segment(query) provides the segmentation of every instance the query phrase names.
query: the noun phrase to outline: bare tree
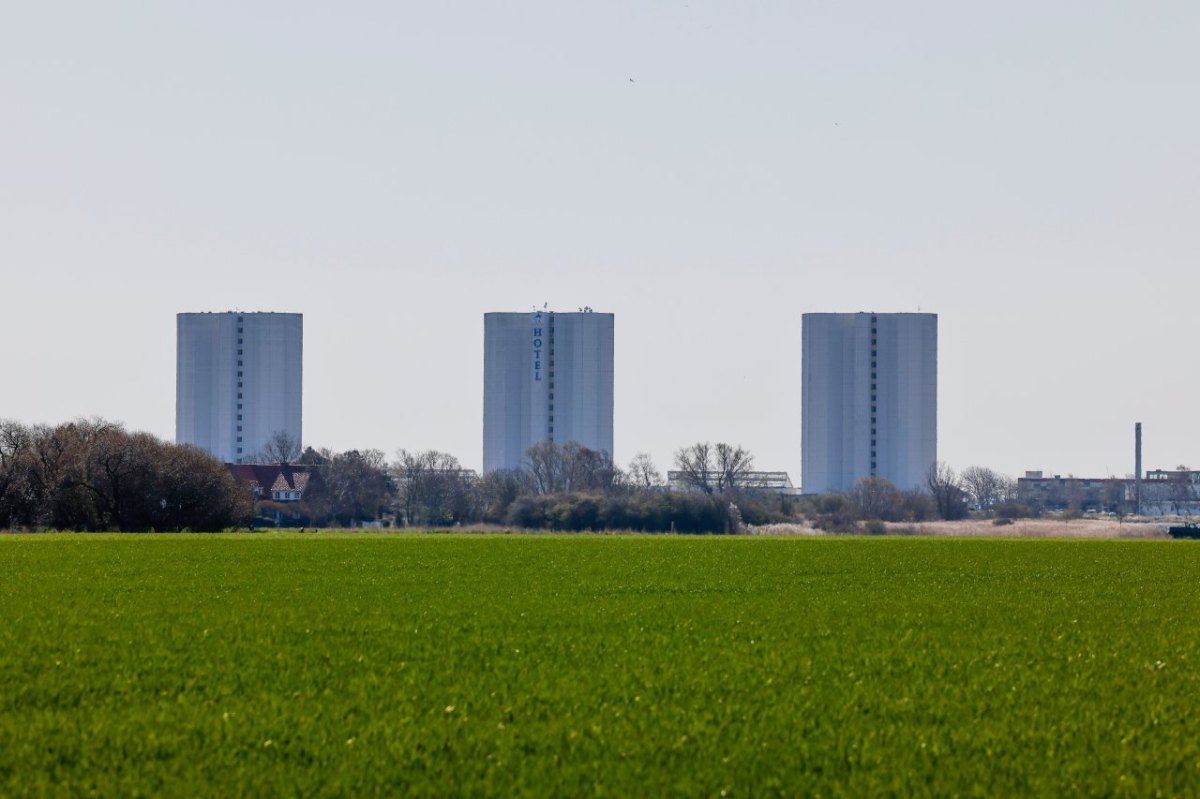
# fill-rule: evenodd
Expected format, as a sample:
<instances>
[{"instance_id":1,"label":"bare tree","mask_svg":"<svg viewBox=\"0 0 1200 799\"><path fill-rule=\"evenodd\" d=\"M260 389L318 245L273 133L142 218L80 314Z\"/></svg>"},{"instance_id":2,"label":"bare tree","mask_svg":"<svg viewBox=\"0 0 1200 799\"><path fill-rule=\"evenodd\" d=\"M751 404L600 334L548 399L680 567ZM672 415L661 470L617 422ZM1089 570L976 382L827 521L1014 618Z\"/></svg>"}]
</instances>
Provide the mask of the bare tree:
<instances>
[{"instance_id":1,"label":"bare tree","mask_svg":"<svg viewBox=\"0 0 1200 799\"><path fill-rule=\"evenodd\" d=\"M588 448L573 440L561 445L564 484L562 490L567 491L593 491L608 492L613 488L616 471L607 453Z\"/></svg>"},{"instance_id":2,"label":"bare tree","mask_svg":"<svg viewBox=\"0 0 1200 799\"><path fill-rule=\"evenodd\" d=\"M532 478L532 486L537 494L550 494L560 492L564 481L562 476L563 468L561 449L551 442L540 442L529 447L524 454L524 468Z\"/></svg>"},{"instance_id":3,"label":"bare tree","mask_svg":"<svg viewBox=\"0 0 1200 799\"><path fill-rule=\"evenodd\" d=\"M168 530L177 529L218 530L246 519L251 511L249 496L234 480L222 462L194 447L164 442L146 433L127 433L121 425L97 419L76 421L54 427L38 426L27 429L13 423L0 423L0 528L43 526L80 530Z\"/></svg>"},{"instance_id":4,"label":"bare tree","mask_svg":"<svg viewBox=\"0 0 1200 799\"><path fill-rule=\"evenodd\" d=\"M318 466L330 463L333 457L333 453L329 448L325 447L318 449L308 446L298 458L298 463L304 465L313 465Z\"/></svg>"},{"instance_id":5,"label":"bare tree","mask_svg":"<svg viewBox=\"0 0 1200 799\"><path fill-rule=\"evenodd\" d=\"M1019 485L1017 479L1001 474L997 490L996 502L1000 504L1015 502L1018 498L1018 489Z\"/></svg>"},{"instance_id":6,"label":"bare tree","mask_svg":"<svg viewBox=\"0 0 1200 799\"><path fill-rule=\"evenodd\" d=\"M700 490L707 494L721 494L734 492L744 485L746 475L753 467L753 456L743 447L720 442L714 445L703 441L678 450L675 455L675 464L682 480L686 485Z\"/></svg>"},{"instance_id":7,"label":"bare tree","mask_svg":"<svg viewBox=\"0 0 1200 799\"><path fill-rule=\"evenodd\" d=\"M982 510L989 510L999 504L1012 500L1016 492L1016 481L987 467L971 466L963 471L960 478L962 486L968 493L974 506Z\"/></svg>"},{"instance_id":8,"label":"bare tree","mask_svg":"<svg viewBox=\"0 0 1200 799\"><path fill-rule=\"evenodd\" d=\"M288 464L297 460L301 454L301 446L299 441L288 431L280 429L275 431L268 437L267 441L254 457L257 462L266 464L271 463Z\"/></svg>"},{"instance_id":9,"label":"bare tree","mask_svg":"<svg viewBox=\"0 0 1200 799\"><path fill-rule=\"evenodd\" d=\"M551 442L540 442L528 448L524 455L524 467L531 477L534 490L539 494L550 494L577 491L608 491L613 487L615 471L607 453L587 448L573 441L562 444Z\"/></svg>"},{"instance_id":10,"label":"bare tree","mask_svg":"<svg viewBox=\"0 0 1200 799\"><path fill-rule=\"evenodd\" d=\"M675 462L676 470L680 472L683 482L689 486L700 490L707 494L713 494L715 489L715 474L712 448L708 442L699 442L688 447L682 448L675 453Z\"/></svg>"},{"instance_id":11,"label":"bare tree","mask_svg":"<svg viewBox=\"0 0 1200 799\"><path fill-rule=\"evenodd\" d=\"M894 484L884 478L875 475L858 480L850 493L850 497L859 518L870 520L893 520L898 514L900 502L900 495Z\"/></svg>"},{"instance_id":12,"label":"bare tree","mask_svg":"<svg viewBox=\"0 0 1200 799\"><path fill-rule=\"evenodd\" d=\"M900 492L897 498L898 502L898 514L903 520L918 522L929 520L935 518L937 514L936 504L930 494L918 488Z\"/></svg>"},{"instance_id":13,"label":"bare tree","mask_svg":"<svg viewBox=\"0 0 1200 799\"><path fill-rule=\"evenodd\" d=\"M478 497L481 507L479 512L485 521L502 522L509 506L521 496L532 492L531 478L529 472L523 469L498 469L484 474L478 485Z\"/></svg>"},{"instance_id":14,"label":"bare tree","mask_svg":"<svg viewBox=\"0 0 1200 799\"><path fill-rule=\"evenodd\" d=\"M34 439L32 430L16 421L0 419L0 529L29 524L32 507L28 471L32 458Z\"/></svg>"},{"instance_id":15,"label":"bare tree","mask_svg":"<svg viewBox=\"0 0 1200 799\"><path fill-rule=\"evenodd\" d=\"M944 462L936 462L929 469L926 482L941 517L947 520L964 519L968 513L967 495L963 488L955 471Z\"/></svg>"},{"instance_id":16,"label":"bare tree","mask_svg":"<svg viewBox=\"0 0 1200 799\"><path fill-rule=\"evenodd\" d=\"M640 452L630 461L628 472L630 481L635 487L644 488L654 488L662 485L662 476L648 453Z\"/></svg>"},{"instance_id":17,"label":"bare tree","mask_svg":"<svg viewBox=\"0 0 1200 799\"><path fill-rule=\"evenodd\" d=\"M753 457L750 452L739 445L732 445L720 442L715 445L715 463L718 474L717 479L717 490L722 493L732 492L743 486L743 481L747 473L753 469Z\"/></svg>"},{"instance_id":18,"label":"bare tree","mask_svg":"<svg viewBox=\"0 0 1200 799\"><path fill-rule=\"evenodd\" d=\"M358 526L362 521L377 520L389 503L394 487L387 472L384 453L374 449L354 450L334 455L320 469L317 483L306 491L306 498L315 517L329 519L348 526Z\"/></svg>"},{"instance_id":19,"label":"bare tree","mask_svg":"<svg viewBox=\"0 0 1200 799\"><path fill-rule=\"evenodd\" d=\"M406 525L444 525L462 521L467 512L474 481L474 473L464 470L458 460L452 455L434 450L414 453L400 448L391 470L396 480L398 507Z\"/></svg>"}]
</instances>

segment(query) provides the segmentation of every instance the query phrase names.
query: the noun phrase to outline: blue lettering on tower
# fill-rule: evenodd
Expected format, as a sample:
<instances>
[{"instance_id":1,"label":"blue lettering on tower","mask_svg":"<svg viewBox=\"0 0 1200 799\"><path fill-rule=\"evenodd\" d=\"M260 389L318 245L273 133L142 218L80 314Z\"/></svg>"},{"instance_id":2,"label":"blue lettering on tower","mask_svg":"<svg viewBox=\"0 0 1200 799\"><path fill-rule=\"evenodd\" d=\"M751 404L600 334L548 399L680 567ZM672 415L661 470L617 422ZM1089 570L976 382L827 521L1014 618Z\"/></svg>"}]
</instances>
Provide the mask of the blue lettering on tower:
<instances>
[{"instance_id":1,"label":"blue lettering on tower","mask_svg":"<svg viewBox=\"0 0 1200 799\"><path fill-rule=\"evenodd\" d=\"M542 365L541 356L543 345L543 340L542 313L538 312L534 314L534 325L532 329L533 375L533 379L536 383L542 381Z\"/></svg>"}]
</instances>

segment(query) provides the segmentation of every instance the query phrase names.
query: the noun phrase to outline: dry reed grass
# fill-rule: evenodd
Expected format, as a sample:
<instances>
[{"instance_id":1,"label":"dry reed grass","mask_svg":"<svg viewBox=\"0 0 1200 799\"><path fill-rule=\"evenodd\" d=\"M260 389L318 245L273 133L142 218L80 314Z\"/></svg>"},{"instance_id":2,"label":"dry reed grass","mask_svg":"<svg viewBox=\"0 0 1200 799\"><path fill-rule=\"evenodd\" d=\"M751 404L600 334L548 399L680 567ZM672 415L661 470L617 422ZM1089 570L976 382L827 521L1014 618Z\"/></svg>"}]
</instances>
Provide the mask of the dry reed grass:
<instances>
[{"instance_id":1,"label":"dry reed grass","mask_svg":"<svg viewBox=\"0 0 1200 799\"><path fill-rule=\"evenodd\" d=\"M1121 521L1113 519L1022 519L1006 525L995 525L991 519L969 519L957 521L936 521L917 523L886 523L887 535L902 535L984 537L1071 538L1167 538L1167 521ZM828 535L807 524L771 524L747 527L747 533L762 535Z\"/></svg>"}]
</instances>

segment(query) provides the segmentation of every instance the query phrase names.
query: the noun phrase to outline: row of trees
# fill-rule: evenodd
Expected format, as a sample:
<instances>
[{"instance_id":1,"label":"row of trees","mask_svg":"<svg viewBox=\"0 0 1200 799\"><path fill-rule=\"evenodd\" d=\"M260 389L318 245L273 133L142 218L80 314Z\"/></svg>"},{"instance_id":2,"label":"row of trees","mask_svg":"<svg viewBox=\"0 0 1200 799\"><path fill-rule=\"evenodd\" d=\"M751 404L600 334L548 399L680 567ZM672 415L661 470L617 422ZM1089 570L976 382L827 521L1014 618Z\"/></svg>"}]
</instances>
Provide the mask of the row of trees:
<instances>
[{"instance_id":1,"label":"row of trees","mask_svg":"<svg viewBox=\"0 0 1200 799\"><path fill-rule=\"evenodd\" d=\"M864 521L917 521L964 518L972 509L1006 515L1016 506L1016 481L980 466L958 474L942 463L931 468L924 490L902 491L880 477L865 478L845 495L797 498L766 492L753 485L753 455L739 445L700 442L675 452L674 487L692 490L669 490L651 457L641 452L622 470L604 454L574 443L541 443L528 448L521 467L478 475L445 452L399 450L391 463L380 450L304 449L282 433L272 438L259 456L260 461L303 465L310 475L302 502L280 502L263 497L256 504L223 464L196 448L171 444L144 433L129 433L121 425L96 419L49 427L0 421L0 528L28 527L91 530L210 530L277 519L299 526L350 526L377 519L408 527L447 527L480 523L564 530L634 529L648 531L719 532L736 530L741 525L807 519L826 530L851 530Z\"/></svg>"},{"instance_id":2,"label":"row of trees","mask_svg":"<svg viewBox=\"0 0 1200 799\"><path fill-rule=\"evenodd\" d=\"M964 518L972 511L1012 516L1029 512L1017 504L1016 481L984 467L970 467L960 474L940 462L929 471L924 489L902 491L881 477L864 478L847 494L795 499L758 490L753 481L753 455L739 445L701 442L675 452L676 487L689 489L701 498L667 490L663 476L649 456L640 452L623 471L602 454L572 442L561 444L545 442L528 448L521 468L495 471L480 478L450 454L434 450L415 452L400 449L390 466L378 450L340 454L307 450L299 461L320 464L322 478L303 518L309 524L353 524L355 519L377 519L389 515L399 526L442 527L483 522L526 527L562 529L727 530L729 505L734 504L746 522L757 524L805 517L828 529L846 529L861 521L920 521Z\"/></svg>"},{"instance_id":3,"label":"row of trees","mask_svg":"<svg viewBox=\"0 0 1200 799\"><path fill-rule=\"evenodd\" d=\"M314 469L303 503L259 502L259 517L278 518L297 526L349 525L383 519L402 527L448 527L480 523L561 530L632 529L650 531L719 532L738 528L740 518L754 523L790 519L789 500L743 488L739 479L752 467L753 459L744 448L723 444L696 444L675 454L683 485L698 489L693 492L667 491L662 475L648 454L638 454L624 470L613 464L606 454L575 443L543 443L529 447L519 468L493 471L480 477L447 452L399 450L390 464L377 449L336 454L326 450L307 449L293 461ZM262 459L283 462L298 449L283 436L269 444Z\"/></svg>"},{"instance_id":4,"label":"row of trees","mask_svg":"<svg viewBox=\"0 0 1200 799\"><path fill-rule=\"evenodd\" d=\"M394 492L394 486L384 452L375 449L351 450L337 454L328 449L314 450L310 448L301 455L299 462L312 468L312 474L305 492L305 501L301 509L304 523L325 526L353 526L361 520L378 519L389 510ZM288 514L295 514L297 509L287 508ZM275 510L284 506L273 503Z\"/></svg>"},{"instance_id":5,"label":"row of trees","mask_svg":"<svg viewBox=\"0 0 1200 799\"><path fill-rule=\"evenodd\" d=\"M935 463L928 472L924 491L900 491L883 477L864 478L845 498L864 518L893 519L963 518L971 511L1013 513L1019 511L1016 480L986 467L972 466L958 473L944 463ZM603 454L574 443L558 444L546 442L529 447L519 474L502 477L502 481L514 483L520 493L537 495L663 488L664 478L648 454L638 453L623 472ZM390 473L396 476L402 498L402 516L412 524L437 524L469 515L473 507L462 480L467 473L454 456L433 450L414 453L401 449ZM709 495L737 497L753 490L754 456L739 444L700 442L676 451L674 459L678 484ZM263 462L285 462L299 454L299 445L285 433L276 434L259 455ZM371 450L371 461L383 473L382 452ZM324 463L335 457L325 451Z\"/></svg>"},{"instance_id":6,"label":"row of trees","mask_svg":"<svg viewBox=\"0 0 1200 799\"><path fill-rule=\"evenodd\" d=\"M225 464L198 448L166 442L146 433L131 433L118 424L95 418L54 426L31 426L0 419L0 528L140 531L217 530L254 523L255 516L293 516L325 525L351 525L363 519L376 519L391 510L395 487L384 454L377 450L339 452L308 450L294 458L296 450L274 439L265 452L275 462L293 462L314 467L301 508L266 498L256 503L245 487L232 476Z\"/></svg>"},{"instance_id":7,"label":"row of trees","mask_svg":"<svg viewBox=\"0 0 1200 799\"><path fill-rule=\"evenodd\" d=\"M492 472L478 480L451 456L436 452L412 454L402 450L392 471L396 477L397 521L412 526L483 522L552 529L622 529L712 532L733 530L742 522L759 524L805 518L826 530L854 530L864 521L920 521L962 519L974 512L1012 516L1030 512L1017 504L1016 481L985 467L971 467L959 474L941 462L930 468L924 488L901 491L883 477L865 477L848 494L797 498L764 491L756 485L752 454L738 445L701 442L677 451L674 458L676 487L692 491L667 491L662 475L647 454L638 454L624 471L614 465L603 455L573 443L564 444L542 443L528 449L522 468Z\"/></svg>"},{"instance_id":8,"label":"row of trees","mask_svg":"<svg viewBox=\"0 0 1200 799\"><path fill-rule=\"evenodd\" d=\"M0 419L0 529L25 528L50 528L80 530L220 530L245 520L252 511L251 499L220 462L196 448L167 443L145 433L130 433L120 425L98 419L82 420L56 426L28 426Z\"/></svg>"},{"instance_id":9,"label":"row of trees","mask_svg":"<svg viewBox=\"0 0 1200 799\"><path fill-rule=\"evenodd\" d=\"M1016 481L985 467L973 466L959 473L940 461L929 468L923 489L900 490L886 479L875 476L860 479L849 493L804 498L802 511L818 528L842 532L858 530L862 522L920 522L938 519L953 520L966 518L973 512L1004 517L1031 515L1033 511L1019 504Z\"/></svg>"}]
</instances>

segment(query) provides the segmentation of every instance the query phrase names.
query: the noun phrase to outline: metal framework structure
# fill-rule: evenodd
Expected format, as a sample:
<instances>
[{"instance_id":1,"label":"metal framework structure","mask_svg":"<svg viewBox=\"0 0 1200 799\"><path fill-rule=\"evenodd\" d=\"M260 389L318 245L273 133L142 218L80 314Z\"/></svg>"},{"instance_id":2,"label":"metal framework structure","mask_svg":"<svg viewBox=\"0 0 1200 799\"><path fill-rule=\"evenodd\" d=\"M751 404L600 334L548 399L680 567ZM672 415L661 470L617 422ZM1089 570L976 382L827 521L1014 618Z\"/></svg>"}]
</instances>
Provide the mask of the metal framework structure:
<instances>
[{"instance_id":1,"label":"metal framework structure","mask_svg":"<svg viewBox=\"0 0 1200 799\"><path fill-rule=\"evenodd\" d=\"M735 476L734 483L736 488L748 490L759 490L785 494L798 492L792 484L788 471L747 471ZM684 471L668 471L668 486L673 489L687 489L694 486ZM721 481L722 473L715 470L705 472L705 482L715 485Z\"/></svg>"}]
</instances>

